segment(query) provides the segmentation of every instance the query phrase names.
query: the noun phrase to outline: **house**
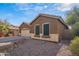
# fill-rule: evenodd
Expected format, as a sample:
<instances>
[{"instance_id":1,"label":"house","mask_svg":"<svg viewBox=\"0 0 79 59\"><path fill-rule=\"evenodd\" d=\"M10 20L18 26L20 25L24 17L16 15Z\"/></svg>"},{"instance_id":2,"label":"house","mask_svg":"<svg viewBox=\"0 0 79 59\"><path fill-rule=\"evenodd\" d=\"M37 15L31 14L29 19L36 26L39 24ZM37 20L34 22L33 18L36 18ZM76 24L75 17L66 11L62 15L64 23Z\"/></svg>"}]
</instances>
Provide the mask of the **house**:
<instances>
[{"instance_id":1,"label":"house","mask_svg":"<svg viewBox=\"0 0 79 59\"><path fill-rule=\"evenodd\" d=\"M9 35L14 36L19 36L19 27L18 26L10 25L9 28Z\"/></svg>"},{"instance_id":2,"label":"house","mask_svg":"<svg viewBox=\"0 0 79 59\"><path fill-rule=\"evenodd\" d=\"M30 29L31 37L35 39L44 40L52 41L56 42L60 42L58 41L63 38L63 35L65 35L65 31L69 28L68 27L60 16L51 15L45 14L40 14L29 24L31 25Z\"/></svg>"},{"instance_id":3,"label":"house","mask_svg":"<svg viewBox=\"0 0 79 59\"><path fill-rule=\"evenodd\" d=\"M20 35L23 36L30 36L30 25L24 22L20 25L19 30L20 28Z\"/></svg>"}]
</instances>

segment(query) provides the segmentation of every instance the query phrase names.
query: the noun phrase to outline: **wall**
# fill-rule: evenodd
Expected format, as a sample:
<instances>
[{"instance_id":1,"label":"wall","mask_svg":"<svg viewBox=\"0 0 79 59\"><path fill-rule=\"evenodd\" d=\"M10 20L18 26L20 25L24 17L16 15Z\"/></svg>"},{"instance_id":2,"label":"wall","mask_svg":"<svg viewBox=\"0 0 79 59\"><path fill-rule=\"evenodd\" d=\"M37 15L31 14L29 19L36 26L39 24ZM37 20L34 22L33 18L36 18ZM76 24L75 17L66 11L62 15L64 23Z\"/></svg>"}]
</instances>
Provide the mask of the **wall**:
<instances>
[{"instance_id":1,"label":"wall","mask_svg":"<svg viewBox=\"0 0 79 59\"><path fill-rule=\"evenodd\" d=\"M49 30L51 34L55 34L56 32L56 28L55 24L56 26L55 22L56 24L55 19L49 18L50 17L46 17L40 16L42 17L39 17L36 21L32 23L31 28L31 33L34 33L34 27L36 24L40 24L40 31L42 34L42 24L46 23L50 23L49 28ZM53 32L52 33L52 31L53 31Z\"/></svg>"},{"instance_id":2,"label":"wall","mask_svg":"<svg viewBox=\"0 0 79 59\"><path fill-rule=\"evenodd\" d=\"M56 19L54 18L44 17L42 16L40 17L35 21L32 23L31 28L31 32L32 36L31 34L32 38L40 39L43 40L41 39L45 40L57 42L59 41L59 33L57 33L57 26L58 26L56 22ZM49 30L50 36L49 34L50 38L46 38L42 37L43 35L43 27L42 27L44 23L49 23ZM39 24L40 26L40 33L41 31L40 36L41 37L34 37L35 33L34 35L34 29L36 24Z\"/></svg>"},{"instance_id":3,"label":"wall","mask_svg":"<svg viewBox=\"0 0 79 59\"><path fill-rule=\"evenodd\" d=\"M63 37L65 30L68 30L66 28L60 21L56 20L57 26L57 33L59 33L60 34L59 39L64 39L61 37Z\"/></svg>"},{"instance_id":4,"label":"wall","mask_svg":"<svg viewBox=\"0 0 79 59\"><path fill-rule=\"evenodd\" d=\"M65 35L62 35L62 38L65 40L71 40L73 37L73 33L72 35L71 30L67 29L69 30L66 30L62 33Z\"/></svg>"}]
</instances>

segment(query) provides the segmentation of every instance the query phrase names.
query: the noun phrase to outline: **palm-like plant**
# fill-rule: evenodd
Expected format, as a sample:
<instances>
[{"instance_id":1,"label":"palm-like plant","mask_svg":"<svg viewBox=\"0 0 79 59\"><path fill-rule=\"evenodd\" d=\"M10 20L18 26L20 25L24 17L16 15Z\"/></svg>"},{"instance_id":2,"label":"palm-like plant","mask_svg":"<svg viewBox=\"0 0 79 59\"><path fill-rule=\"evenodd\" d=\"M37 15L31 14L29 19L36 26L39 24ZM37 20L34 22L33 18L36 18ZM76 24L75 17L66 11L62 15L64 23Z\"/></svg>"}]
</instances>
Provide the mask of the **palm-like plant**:
<instances>
[{"instance_id":1,"label":"palm-like plant","mask_svg":"<svg viewBox=\"0 0 79 59\"><path fill-rule=\"evenodd\" d=\"M0 32L5 34L6 35L9 31L9 24L7 23L4 23L0 24Z\"/></svg>"}]
</instances>

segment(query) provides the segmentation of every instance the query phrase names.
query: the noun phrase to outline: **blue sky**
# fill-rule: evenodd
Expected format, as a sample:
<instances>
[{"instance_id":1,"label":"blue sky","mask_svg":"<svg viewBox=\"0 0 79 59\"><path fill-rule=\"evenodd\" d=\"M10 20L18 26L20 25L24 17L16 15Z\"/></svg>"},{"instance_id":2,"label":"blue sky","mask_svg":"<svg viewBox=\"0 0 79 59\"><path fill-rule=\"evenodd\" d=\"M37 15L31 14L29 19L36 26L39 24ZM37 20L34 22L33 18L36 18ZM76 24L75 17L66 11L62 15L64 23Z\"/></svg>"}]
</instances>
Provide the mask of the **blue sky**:
<instances>
[{"instance_id":1,"label":"blue sky","mask_svg":"<svg viewBox=\"0 0 79 59\"><path fill-rule=\"evenodd\" d=\"M42 13L47 14L56 15L60 16L65 19L66 15L66 12L70 10L71 10L71 6L74 4L65 3L67 4L63 3L62 4L60 3L23 3L25 4L21 3L7 3L1 4L0 2L0 19L4 20L7 19L7 21L14 25L20 26L19 25L23 22L25 22L30 23L33 19L34 21L34 17L35 19L37 15L38 17L38 14Z\"/></svg>"}]
</instances>

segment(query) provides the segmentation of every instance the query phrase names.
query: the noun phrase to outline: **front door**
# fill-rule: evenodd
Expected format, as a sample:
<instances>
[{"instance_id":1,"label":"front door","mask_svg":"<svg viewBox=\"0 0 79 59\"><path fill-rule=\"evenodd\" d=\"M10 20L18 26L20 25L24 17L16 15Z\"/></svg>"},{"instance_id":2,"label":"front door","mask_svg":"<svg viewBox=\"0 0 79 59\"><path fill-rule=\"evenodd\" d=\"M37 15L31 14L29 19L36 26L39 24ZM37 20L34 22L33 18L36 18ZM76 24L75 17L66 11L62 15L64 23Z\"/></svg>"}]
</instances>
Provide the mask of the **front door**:
<instances>
[{"instance_id":1,"label":"front door","mask_svg":"<svg viewBox=\"0 0 79 59\"><path fill-rule=\"evenodd\" d=\"M44 24L44 26L42 27L44 27L43 31L44 31L43 35L45 36L49 36L49 24Z\"/></svg>"}]
</instances>

